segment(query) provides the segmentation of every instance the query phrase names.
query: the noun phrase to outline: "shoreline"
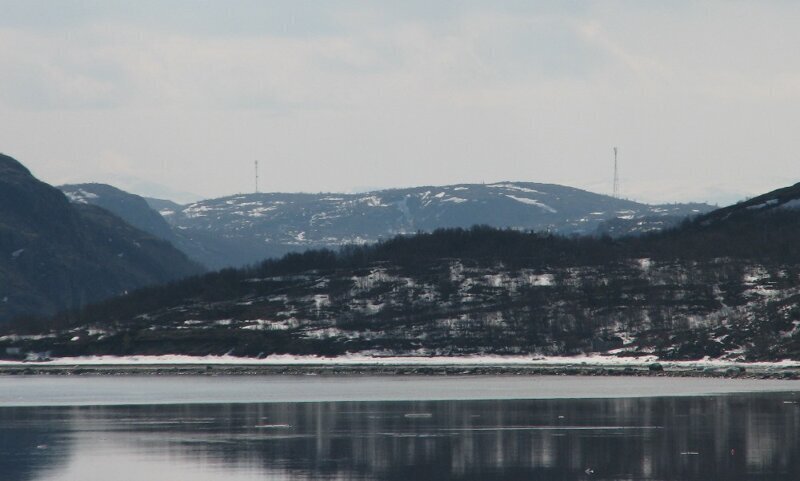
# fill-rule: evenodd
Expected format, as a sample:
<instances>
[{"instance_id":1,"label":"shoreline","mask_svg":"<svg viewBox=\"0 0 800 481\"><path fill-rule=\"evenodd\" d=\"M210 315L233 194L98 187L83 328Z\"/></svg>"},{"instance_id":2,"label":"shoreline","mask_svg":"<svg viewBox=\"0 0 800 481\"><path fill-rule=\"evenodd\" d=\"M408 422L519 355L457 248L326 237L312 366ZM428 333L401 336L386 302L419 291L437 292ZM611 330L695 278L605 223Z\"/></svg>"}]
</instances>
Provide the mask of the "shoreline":
<instances>
[{"instance_id":1,"label":"shoreline","mask_svg":"<svg viewBox=\"0 0 800 481\"><path fill-rule=\"evenodd\" d=\"M800 376L800 363L790 361L750 363L709 360L693 361L660 361L647 358L563 358L536 360L489 358L305 358L247 359L227 357L190 358L178 357L163 358L142 356L130 358L63 358L50 361L26 362L0 361L0 376L22 375L55 376L89 375L100 376L297 376L310 375L333 376L648 376L798 380Z\"/></svg>"}]
</instances>

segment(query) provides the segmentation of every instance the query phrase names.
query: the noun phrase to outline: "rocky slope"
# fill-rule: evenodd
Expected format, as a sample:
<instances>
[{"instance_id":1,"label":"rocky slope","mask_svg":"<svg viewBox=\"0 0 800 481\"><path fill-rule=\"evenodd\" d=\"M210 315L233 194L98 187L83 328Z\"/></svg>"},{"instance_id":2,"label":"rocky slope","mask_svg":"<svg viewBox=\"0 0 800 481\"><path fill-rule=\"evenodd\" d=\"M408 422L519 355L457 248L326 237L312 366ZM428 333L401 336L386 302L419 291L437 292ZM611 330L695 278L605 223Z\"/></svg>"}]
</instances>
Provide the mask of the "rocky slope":
<instances>
[{"instance_id":1,"label":"rocky slope","mask_svg":"<svg viewBox=\"0 0 800 481\"><path fill-rule=\"evenodd\" d=\"M161 283L201 272L201 268L168 243L131 226L107 211L94 206L73 204L57 189L35 179L25 167L11 157L0 155L0 323L18 316L42 315L121 294L143 286Z\"/></svg>"}]
</instances>

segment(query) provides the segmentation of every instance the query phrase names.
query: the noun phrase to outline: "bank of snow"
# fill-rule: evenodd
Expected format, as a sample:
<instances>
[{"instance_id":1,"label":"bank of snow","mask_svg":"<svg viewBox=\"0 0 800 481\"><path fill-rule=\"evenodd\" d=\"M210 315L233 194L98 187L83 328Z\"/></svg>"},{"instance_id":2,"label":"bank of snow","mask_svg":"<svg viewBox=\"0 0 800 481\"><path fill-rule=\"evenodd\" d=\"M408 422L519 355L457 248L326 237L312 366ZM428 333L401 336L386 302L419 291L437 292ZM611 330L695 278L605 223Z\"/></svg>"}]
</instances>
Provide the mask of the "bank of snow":
<instances>
[{"instance_id":1,"label":"bank of snow","mask_svg":"<svg viewBox=\"0 0 800 481\"><path fill-rule=\"evenodd\" d=\"M595 367L642 367L657 362L665 368L692 369L737 367L768 369L800 368L800 361L786 360L767 362L741 362L712 359L705 359L693 361L660 361L656 356L624 357L597 355L566 357L494 356L455 356L451 357L401 356L373 356L361 354L353 354L344 356L330 357L287 355L273 355L261 359L230 356L202 356L172 355L146 356L97 356L57 358L52 360L33 362L0 361L0 366L19 365L95 366L182 365L314 366L454 366L473 367L477 366L514 367L580 366Z\"/></svg>"}]
</instances>

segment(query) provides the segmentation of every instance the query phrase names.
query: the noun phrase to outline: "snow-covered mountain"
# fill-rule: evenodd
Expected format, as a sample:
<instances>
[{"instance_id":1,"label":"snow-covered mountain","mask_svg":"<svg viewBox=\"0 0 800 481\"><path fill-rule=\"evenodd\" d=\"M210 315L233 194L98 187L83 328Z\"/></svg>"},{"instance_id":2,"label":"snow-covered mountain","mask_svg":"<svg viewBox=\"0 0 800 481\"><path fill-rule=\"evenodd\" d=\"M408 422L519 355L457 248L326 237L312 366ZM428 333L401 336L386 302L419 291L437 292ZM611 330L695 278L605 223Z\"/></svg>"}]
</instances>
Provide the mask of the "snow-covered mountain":
<instances>
[{"instance_id":1,"label":"snow-covered mountain","mask_svg":"<svg viewBox=\"0 0 800 481\"><path fill-rule=\"evenodd\" d=\"M335 248L350 244L365 244L399 235L451 227L467 227L478 225L569 234L608 234L615 236L646 233L673 226L686 217L708 212L712 207L705 204L648 205L558 185L514 182L504 182L495 184L464 184L447 186L384 190L361 194L264 193L237 195L182 205L166 200L146 199L103 184L79 184L60 187L74 203L96 205L108 210L134 226L170 242L193 259L212 269L256 263L264 259L311 248Z\"/></svg>"},{"instance_id":2,"label":"snow-covered mountain","mask_svg":"<svg viewBox=\"0 0 800 481\"><path fill-rule=\"evenodd\" d=\"M648 205L559 185L519 182L504 182L493 184L466 184L383 190L360 194L337 194L279 193L245 194L202 201L179 207L159 204L161 213L170 224L184 232L203 232L250 243L252 261L303 249L368 243L398 235L451 227L465 227L480 225L521 230L547 231L564 234L592 234L605 221L618 218L627 220L646 219L647 227L636 226L625 233L645 232L659 227L658 219L669 220L668 225L674 224L674 220L710 211L712 207L706 204Z\"/></svg>"}]
</instances>

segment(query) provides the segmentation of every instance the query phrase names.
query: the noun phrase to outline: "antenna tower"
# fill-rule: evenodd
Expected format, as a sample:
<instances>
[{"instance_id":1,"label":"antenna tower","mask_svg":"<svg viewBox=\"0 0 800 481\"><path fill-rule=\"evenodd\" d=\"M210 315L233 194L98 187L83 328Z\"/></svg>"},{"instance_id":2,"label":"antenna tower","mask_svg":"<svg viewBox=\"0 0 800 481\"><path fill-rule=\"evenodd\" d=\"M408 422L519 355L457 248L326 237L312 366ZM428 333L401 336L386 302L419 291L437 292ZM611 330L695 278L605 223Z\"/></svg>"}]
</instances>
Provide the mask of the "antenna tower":
<instances>
[{"instance_id":1,"label":"antenna tower","mask_svg":"<svg viewBox=\"0 0 800 481\"><path fill-rule=\"evenodd\" d=\"M259 164L257 159L255 162L255 193L259 193Z\"/></svg>"},{"instance_id":2,"label":"antenna tower","mask_svg":"<svg viewBox=\"0 0 800 481\"><path fill-rule=\"evenodd\" d=\"M614 166L613 189L613 198L619 198L620 193L619 192L619 184L618 165L618 161L617 157L618 155L618 151L617 147L613 147L614 157Z\"/></svg>"}]
</instances>

